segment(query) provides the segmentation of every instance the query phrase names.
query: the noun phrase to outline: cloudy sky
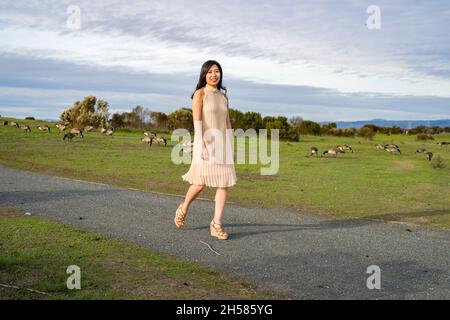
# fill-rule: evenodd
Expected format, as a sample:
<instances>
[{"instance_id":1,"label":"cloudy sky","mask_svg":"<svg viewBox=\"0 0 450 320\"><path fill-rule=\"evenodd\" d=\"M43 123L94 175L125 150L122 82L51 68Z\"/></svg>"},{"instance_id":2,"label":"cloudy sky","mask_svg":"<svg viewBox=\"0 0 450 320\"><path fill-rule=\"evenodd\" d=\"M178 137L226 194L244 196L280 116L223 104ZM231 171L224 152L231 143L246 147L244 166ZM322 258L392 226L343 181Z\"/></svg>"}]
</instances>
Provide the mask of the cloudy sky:
<instances>
[{"instance_id":1,"label":"cloudy sky","mask_svg":"<svg viewBox=\"0 0 450 320\"><path fill-rule=\"evenodd\" d=\"M224 84L227 88L231 107L244 111L255 111L265 115L299 116L316 121L363 120L377 118L398 120L437 119L450 118L450 2L446 0L379 0L251 1L153 1L147 0L73 1L16 1L1 0L0 5L0 114L4 116L52 118L56 119L63 110L89 94L109 101L111 112L128 111L138 104L156 111L171 112L181 107L191 107L190 96L196 85L202 63L210 59L220 61L224 72ZM373 12L366 12L372 4L380 9L380 29L373 29Z\"/></svg>"}]
</instances>

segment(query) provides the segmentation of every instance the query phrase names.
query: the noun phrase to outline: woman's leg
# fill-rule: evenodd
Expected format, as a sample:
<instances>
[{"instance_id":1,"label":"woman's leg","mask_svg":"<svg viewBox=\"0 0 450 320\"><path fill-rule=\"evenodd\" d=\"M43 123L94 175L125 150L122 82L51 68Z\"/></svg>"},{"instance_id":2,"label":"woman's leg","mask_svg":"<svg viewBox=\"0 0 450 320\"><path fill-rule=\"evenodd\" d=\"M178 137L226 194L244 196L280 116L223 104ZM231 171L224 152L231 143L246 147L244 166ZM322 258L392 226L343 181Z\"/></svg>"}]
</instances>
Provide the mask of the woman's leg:
<instances>
[{"instance_id":1,"label":"woman's leg","mask_svg":"<svg viewBox=\"0 0 450 320\"><path fill-rule=\"evenodd\" d=\"M189 188L186 194L185 199L182 205L182 209L187 215L188 210L190 205L200 193L206 186L207 185L196 185L192 184Z\"/></svg>"},{"instance_id":2,"label":"woman's leg","mask_svg":"<svg viewBox=\"0 0 450 320\"><path fill-rule=\"evenodd\" d=\"M225 203L227 196L228 187L221 188L219 186L216 191L215 202L215 207L214 222L218 224L222 224L223 208L224 210Z\"/></svg>"}]
</instances>

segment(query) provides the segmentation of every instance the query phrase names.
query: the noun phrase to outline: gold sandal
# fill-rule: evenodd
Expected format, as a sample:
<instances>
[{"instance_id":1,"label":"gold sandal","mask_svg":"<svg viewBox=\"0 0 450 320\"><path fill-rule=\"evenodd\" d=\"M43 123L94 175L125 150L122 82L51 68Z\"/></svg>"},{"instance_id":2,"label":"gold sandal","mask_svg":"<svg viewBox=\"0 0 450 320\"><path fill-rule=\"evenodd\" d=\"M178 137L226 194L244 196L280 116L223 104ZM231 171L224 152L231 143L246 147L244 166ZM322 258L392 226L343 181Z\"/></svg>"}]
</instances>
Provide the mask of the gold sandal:
<instances>
[{"instance_id":1,"label":"gold sandal","mask_svg":"<svg viewBox=\"0 0 450 320\"><path fill-rule=\"evenodd\" d=\"M181 203L176 211L176 214L174 220L174 222L177 228L180 228L184 226L185 224L186 213L182 210L182 205Z\"/></svg>"},{"instance_id":2,"label":"gold sandal","mask_svg":"<svg viewBox=\"0 0 450 320\"><path fill-rule=\"evenodd\" d=\"M223 230L222 225L223 224L218 224L213 221L215 220L212 220L210 226L210 230L211 236L216 237L220 240L227 240L229 235L228 234L228 233Z\"/></svg>"}]
</instances>

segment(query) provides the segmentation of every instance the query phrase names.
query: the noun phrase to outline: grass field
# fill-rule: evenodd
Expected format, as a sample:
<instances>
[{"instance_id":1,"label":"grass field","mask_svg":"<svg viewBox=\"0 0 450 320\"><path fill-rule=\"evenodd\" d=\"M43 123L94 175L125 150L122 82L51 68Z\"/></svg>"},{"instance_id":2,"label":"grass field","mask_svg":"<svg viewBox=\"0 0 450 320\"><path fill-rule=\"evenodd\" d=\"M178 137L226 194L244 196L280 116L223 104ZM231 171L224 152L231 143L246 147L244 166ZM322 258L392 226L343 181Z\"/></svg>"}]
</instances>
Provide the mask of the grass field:
<instances>
[{"instance_id":1,"label":"grass field","mask_svg":"<svg viewBox=\"0 0 450 320\"><path fill-rule=\"evenodd\" d=\"M450 135L436 135L434 141L419 142L415 136L377 135L372 142L359 138L349 138L309 136L302 136L300 142L292 143L280 141L280 167L277 175L269 176L260 175L260 165L236 164L238 183L230 189L228 200L242 206L282 207L317 214L333 219L367 218L381 220L425 224L450 228L450 146L438 146L437 141L450 141ZM103 136L99 133L87 133L84 139L75 138L71 143L63 140L52 123L52 134L41 132L34 128L30 134L16 128L0 126L0 163L15 167L54 175L99 182L157 192L184 195L189 185L180 178L189 168L188 164L176 165L171 162L171 148L175 143L171 141L167 147L155 145L151 146L141 143L142 132L117 132L114 138ZM354 153L339 154L337 158L325 157L307 157L310 146L315 146L321 151L345 143L354 148ZM448 167L439 169L433 168L424 155L414 153L418 147L423 147L434 153L435 158L439 155ZM374 147L379 143L394 143L400 146L402 154L390 154ZM214 199L214 190L209 187L199 197ZM43 122L18 119L19 123L27 123L34 126Z\"/></svg>"},{"instance_id":2,"label":"grass field","mask_svg":"<svg viewBox=\"0 0 450 320\"><path fill-rule=\"evenodd\" d=\"M22 212L0 207L0 299L171 299L279 299L283 297L257 291L247 282L173 257L169 255L157 253L131 244L118 241L97 233L83 231L36 217L26 216ZM70 274L66 274L67 266L76 265L81 268L81 290L68 290L66 283Z\"/></svg>"}]
</instances>

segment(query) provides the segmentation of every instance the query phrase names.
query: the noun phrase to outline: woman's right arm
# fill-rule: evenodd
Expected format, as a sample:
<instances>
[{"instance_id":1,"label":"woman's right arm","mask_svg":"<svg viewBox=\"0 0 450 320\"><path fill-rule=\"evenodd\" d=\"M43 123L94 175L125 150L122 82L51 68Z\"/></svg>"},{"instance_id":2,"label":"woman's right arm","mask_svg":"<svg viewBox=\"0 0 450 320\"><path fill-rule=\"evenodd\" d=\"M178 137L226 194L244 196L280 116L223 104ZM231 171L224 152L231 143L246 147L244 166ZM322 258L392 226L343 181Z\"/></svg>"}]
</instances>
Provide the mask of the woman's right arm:
<instances>
[{"instance_id":1,"label":"woman's right arm","mask_svg":"<svg viewBox=\"0 0 450 320\"><path fill-rule=\"evenodd\" d=\"M203 90L197 90L194 94L192 105L193 114L194 130L195 137L196 136L201 139L202 147L201 157L205 159L205 153L207 149L207 147L203 136L202 121L203 96L204 94Z\"/></svg>"}]
</instances>

